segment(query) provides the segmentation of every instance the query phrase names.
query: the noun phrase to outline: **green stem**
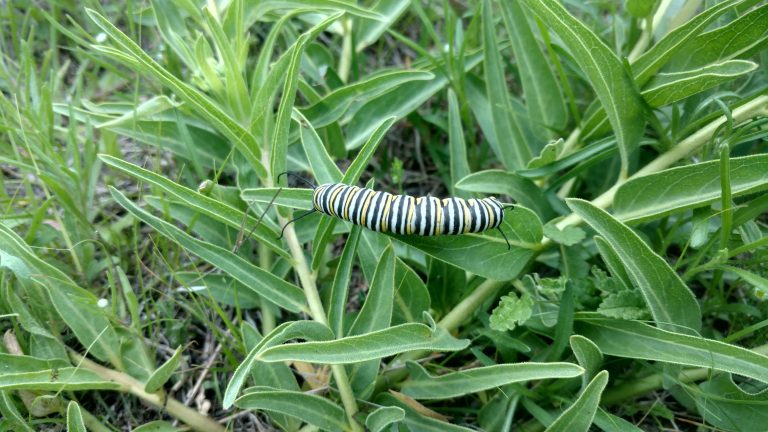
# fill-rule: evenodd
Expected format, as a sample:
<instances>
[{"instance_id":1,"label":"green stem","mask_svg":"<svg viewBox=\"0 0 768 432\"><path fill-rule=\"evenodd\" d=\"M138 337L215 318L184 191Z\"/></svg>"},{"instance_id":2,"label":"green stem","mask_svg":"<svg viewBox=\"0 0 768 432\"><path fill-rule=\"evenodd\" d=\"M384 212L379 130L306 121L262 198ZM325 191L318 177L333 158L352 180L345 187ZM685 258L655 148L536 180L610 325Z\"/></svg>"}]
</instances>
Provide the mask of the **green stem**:
<instances>
[{"instance_id":1,"label":"green stem","mask_svg":"<svg viewBox=\"0 0 768 432\"><path fill-rule=\"evenodd\" d=\"M276 327L276 319L271 305L265 305L267 304L261 306L261 323L262 327L261 329L263 336L268 334ZM269 271L272 267L272 253L266 245L260 242L258 246L259 250L259 264L262 269Z\"/></svg>"},{"instance_id":2,"label":"green stem","mask_svg":"<svg viewBox=\"0 0 768 432\"><path fill-rule=\"evenodd\" d=\"M624 182L658 172L663 170L689 155L707 143L717 131L720 126L727 121L727 116L721 116L680 142L677 146L667 152L662 154L627 179L619 179L615 185L598 197L593 200L592 204L603 209L610 207L613 203L617 191ZM742 122L758 114L768 114L768 96L762 95L743 105L733 110L732 115L734 124ZM574 213L557 223L557 228L561 230L568 226L577 225L583 221L579 216ZM551 244L551 239L545 239L543 244Z\"/></svg>"},{"instance_id":3,"label":"green stem","mask_svg":"<svg viewBox=\"0 0 768 432\"><path fill-rule=\"evenodd\" d=\"M439 326L449 331L455 330L479 308L485 301L494 296L499 289L503 286L505 282L493 280L485 280L468 296L457 305L437 323Z\"/></svg>"},{"instance_id":4,"label":"green stem","mask_svg":"<svg viewBox=\"0 0 768 432\"><path fill-rule=\"evenodd\" d=\"M122 385L120 391L128 392L183 422L193 429L199 431L225 432L226 428L208 416L204 415L161 392L151 393L144 391L144 384L127 374L110 369L100 365L76 353L70 353L73 363L93 372L102 378Z\"/></svg>"},{"instance_id":5,"label":"green stem","mask_svg":"<svg viewBox=\"0 0 768 432\"><path fill-rule=\"evenodd\" d=\"M342 27L344 31L341 54L339 62L338 73L340 79L345 83L348 81L350 73L352 61L352 26L351 21L348 17L344 17L341 21Z\"/></svg>"},{"instance_id":6,"label":"green stem","mask_svg":"<svg viewBox=\"0 0 768 432\"><path fill-rule=\"evenodd\" d=\"M292 255L294 262L294 268L304 289L311 315L314 320L327 326L328 322L316 284L305 257L304 252L296 235L293 225L286 225L288 221L280 215L281 225L286 226L284 236ZM353 417L358 411L357 403L348 378L344 365L331 365L331 369L335 379L341 399L345 409L350 425L354 431L362 431L361 427Z\"/></svg>"}]
</instances>

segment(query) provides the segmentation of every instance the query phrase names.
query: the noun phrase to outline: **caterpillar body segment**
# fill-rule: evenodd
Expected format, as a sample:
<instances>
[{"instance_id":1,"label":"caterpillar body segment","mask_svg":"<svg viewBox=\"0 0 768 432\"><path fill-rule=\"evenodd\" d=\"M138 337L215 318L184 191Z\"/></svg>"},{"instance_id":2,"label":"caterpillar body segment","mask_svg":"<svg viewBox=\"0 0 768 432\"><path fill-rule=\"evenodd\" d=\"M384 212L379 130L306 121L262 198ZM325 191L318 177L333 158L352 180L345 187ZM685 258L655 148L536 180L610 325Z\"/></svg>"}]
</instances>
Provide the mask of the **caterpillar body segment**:
<instances>
[{"instance_id":1,"label":"caterpillar body segment","mask_svg":"<svg viewBox=\"0 0 768 432\"><path fill-rule=\"evenodd\" d=\"M433 236L438 235L453 235L480 232L499 227L504 220L504 206L496 198L470 199L455 198L415 197L407 195L395 195L385 192L337 183L330 183L315 187L313 195L313 206L315 210L325 214L343 219L375 231L407 235Z\"/></svg>"}]
</instances>

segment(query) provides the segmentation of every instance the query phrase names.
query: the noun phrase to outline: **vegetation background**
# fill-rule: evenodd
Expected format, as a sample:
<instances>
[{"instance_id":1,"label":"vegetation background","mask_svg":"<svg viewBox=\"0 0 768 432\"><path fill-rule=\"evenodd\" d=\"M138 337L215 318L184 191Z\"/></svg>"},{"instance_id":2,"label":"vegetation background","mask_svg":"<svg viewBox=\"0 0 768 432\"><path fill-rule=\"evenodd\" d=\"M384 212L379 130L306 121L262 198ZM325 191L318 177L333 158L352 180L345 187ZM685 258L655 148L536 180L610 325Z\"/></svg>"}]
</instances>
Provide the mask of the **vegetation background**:
<instances>
[{"instance_id":1,"label":"vegetation background","mask_svg":"<svg viewBox=\"0 0 768 432\"><path fill-rule=\"evenodd\" d=\"M0 431L330 430L501 431L767 430L768 418L768 239L767 232L768 3L751 0L512 1L322 0L86 2L9 0L0 5L0 131L0 328ZM495 195L516 204L503 223L512 248L495 232L452 237L401 237L370 232L317 213L279 230L300 209L310 208L311 189L276 177L288 169L316 182L364 183L391 192L468 198Z\"/></svg>"}]
</instances>

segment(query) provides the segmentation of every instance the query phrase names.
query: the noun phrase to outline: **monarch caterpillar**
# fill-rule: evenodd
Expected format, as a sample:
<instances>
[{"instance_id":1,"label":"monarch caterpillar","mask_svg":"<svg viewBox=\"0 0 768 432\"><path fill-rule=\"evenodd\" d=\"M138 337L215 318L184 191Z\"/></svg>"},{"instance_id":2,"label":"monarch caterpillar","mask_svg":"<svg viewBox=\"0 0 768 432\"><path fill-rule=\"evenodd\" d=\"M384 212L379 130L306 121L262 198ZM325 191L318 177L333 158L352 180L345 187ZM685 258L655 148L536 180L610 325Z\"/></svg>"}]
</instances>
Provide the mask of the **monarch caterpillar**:
<instances>
[{"instance_id":1,"label":"monarch caterpillar","mask_svg":"<svg viewBox=\"0 0 768 432\"><path fill-rule=\"evenodd\" d=\"M509 241L500 227L504 219L505 206L494 197L467 200L456 197L441 199L429 196L425 197L415 197L407 195L396 195L386 192L338 183L329 183L315 186L303 178L295 176L313 189L312 205L313 209L289 222L293 222L315 212L342 219L374 231L404 235L418 235L422 236L451 235L481 232L497 228L511 249Z\"/></svg>"}]
</instances>

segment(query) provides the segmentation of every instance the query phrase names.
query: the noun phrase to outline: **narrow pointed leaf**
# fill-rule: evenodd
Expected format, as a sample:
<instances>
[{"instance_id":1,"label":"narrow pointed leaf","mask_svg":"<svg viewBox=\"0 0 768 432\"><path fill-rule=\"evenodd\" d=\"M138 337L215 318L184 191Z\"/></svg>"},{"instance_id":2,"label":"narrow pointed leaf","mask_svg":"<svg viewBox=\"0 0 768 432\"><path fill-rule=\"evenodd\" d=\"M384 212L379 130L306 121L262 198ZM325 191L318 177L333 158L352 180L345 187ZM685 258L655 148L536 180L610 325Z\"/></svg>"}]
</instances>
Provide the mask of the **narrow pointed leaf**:
<instances>
[{"instance_id":1,"label":"narrow pointed leaf","mask_svg":"<svg viewBox=\"0 0 768 432\"><path fill-rule=\"evenodd\" d=\"M640 322L598 318L585 318L577 320L576 331L594 342L605 355L657 361L675 364L708 368L738 374L768 383L768 356L737 346L713 340L663 330Z\"/></svg>"},{"instance_id":2,"label":"narrow pointed leaf","mask_svg":"<svg viewBox=\"0 0 768 432\"><path fill-rule=\"evenodd\" d=\"M708 161L669 169L633 179L623 184L616 193L613 207L617 218L623 221L632 223L655 219L677 212L708 205L721 199L720 161ZM730 184L733 197L755 193L768 189L768 155L762 154L730 159Z\"/></svg>"},{"instance_id":3,"label":"narrow pointed leaf","mask_svg":"<svg viewBox=\"0 0 768 432\"><path fill-rule=\"evenodd\" d=\"M236 400L235 404L241 409L262 410L288 415L315 426L323 430L331 432L349 430L344 410L336 404L323 397L296 391L265 389L260 388L254 391L248 392Z\"/></svg>"},{"instance_id":4,"label":"narrow pointed leaf","mask_svg":"<svg viewBox=\"0 0 768 432\"><path fill-rule=\"evenodd\" d=\"M209 197L172 181L163 176L112 156L103 154L98 157L108 165L139 180L160 188L163 192L174 198L179 200L192 209L236 229L244 229L276 253L287 258L291 257L277 240L278 233L265 224L256 225L258 219L220 201Z\"/></svg>"},{"instance_id":5,"label":"narrow pointed leaf","mask_svg":"<svg viewBox=\"0 0 768 432\"><path fill-rule=\"evenodd\" d=\"M86 428L83 420L82 413L78 404L74 401L70 401L67 407L67 413L66 417L67 427L67 432L86 432Z\"/></svg>"},{"instance_id":6,"label":"narrow pointed leaf","mask_svg":"<svg viewBox=\"0 0 768 432\"><path fill-rule=\"evenodd\" d=\"M653 251L636 233L603 210L586 201L570 198L567 202L570 208L595 229L612 247L621 260L631 280L641 292L657 324L662 328L678 331L696 332L701 328L701 312L695 297L685 284L664 259Z\"/></svg>"},{"instance_id":7,"label":"narrow pointed leaf","mask_svg":"<svg viewBox=\"0 0 768 432\"><path fill-rule=\"evenodd\" d=\"M193 254L197 255L228 274L269 301L280 307L295 312L302 311L306 309L303 291L296 286L252 264L248 261L228 250L197 239L171 224L145 211L126 198L123 194L112 187L110 191L114 199L122 206L137 218L168 238L177 243Z\"/></svg>"},{"instance_id":8,"label":"narrow pointed leaf","mask_svg":"<svg viewBox=\"0 0 768 432\"><path fill-rule=\"evenodd\" d=\"M263 361L273 362L280 361L300 361L325 364L345 364L377 359L405 352L419 350L442 351L455 351L467 348L469 341L456 339L444 330L440 328L432 329L424 324L409 323L391 327L386 329L360 335L347 337L329 341L295 343L272 347L263 351L258 358Z\"/></svg>"},{"instance_id":9,"label":"narrow pointed leaf","mask_svg":"<svg viewBox=\"0 0 768 432\"><path fill-rule=\"evenodd\" d=\"M181 359L182 347L178 347L172 356L156 370L152 374L145 384L144 391L150 393L154 393L162 388L179 366Z\"/></svg>"},{"instance_id":10,"label":"narrow pointed leaf","mask_svg":"<svg viewBox=\"0 0 768 432\"><path fill-rule=\"evenodd\" d=\"M249 353L236 369L225 391L222 404L226 410L233 405L239 392L245 384L245 382L259 356L265 349L282 343L288 340L294 339L315 340L329 340L334 338L333 332L324 325L314 321L296 321L292 322L286 322L280 325L267 335L260 340L257 345L253 347Z\"/></svg>"},{"instance_id":11,"label":"narrow pointed leaf","mask_svg":"<svg viewBox=\"0 0 768 432\"><path fill-rule=\"evenodd\" d=\"M587 432L589 429L599 405L602 393L608 382L608 371L601 371L584 390L577 400L546 429L547 432Z\"/></svg>"},{"instance_id":12,"label":"narrow pointed leaf","mask_svg":"<svg viewBox=\"0 0 768 432\"><path fill-rule=\"evenodd\" d=\"M572 378L584 374L584 369L575 364L567 363L529 363L503 364L467 369L438 376L432 376L419 363L409 362L408 367L412 378L401 385L402 393L417 400L426 399L434 400L451 398L490 389L499 388L504 385L519 382L559 378Z\"/></svg>"}]
</instances>

